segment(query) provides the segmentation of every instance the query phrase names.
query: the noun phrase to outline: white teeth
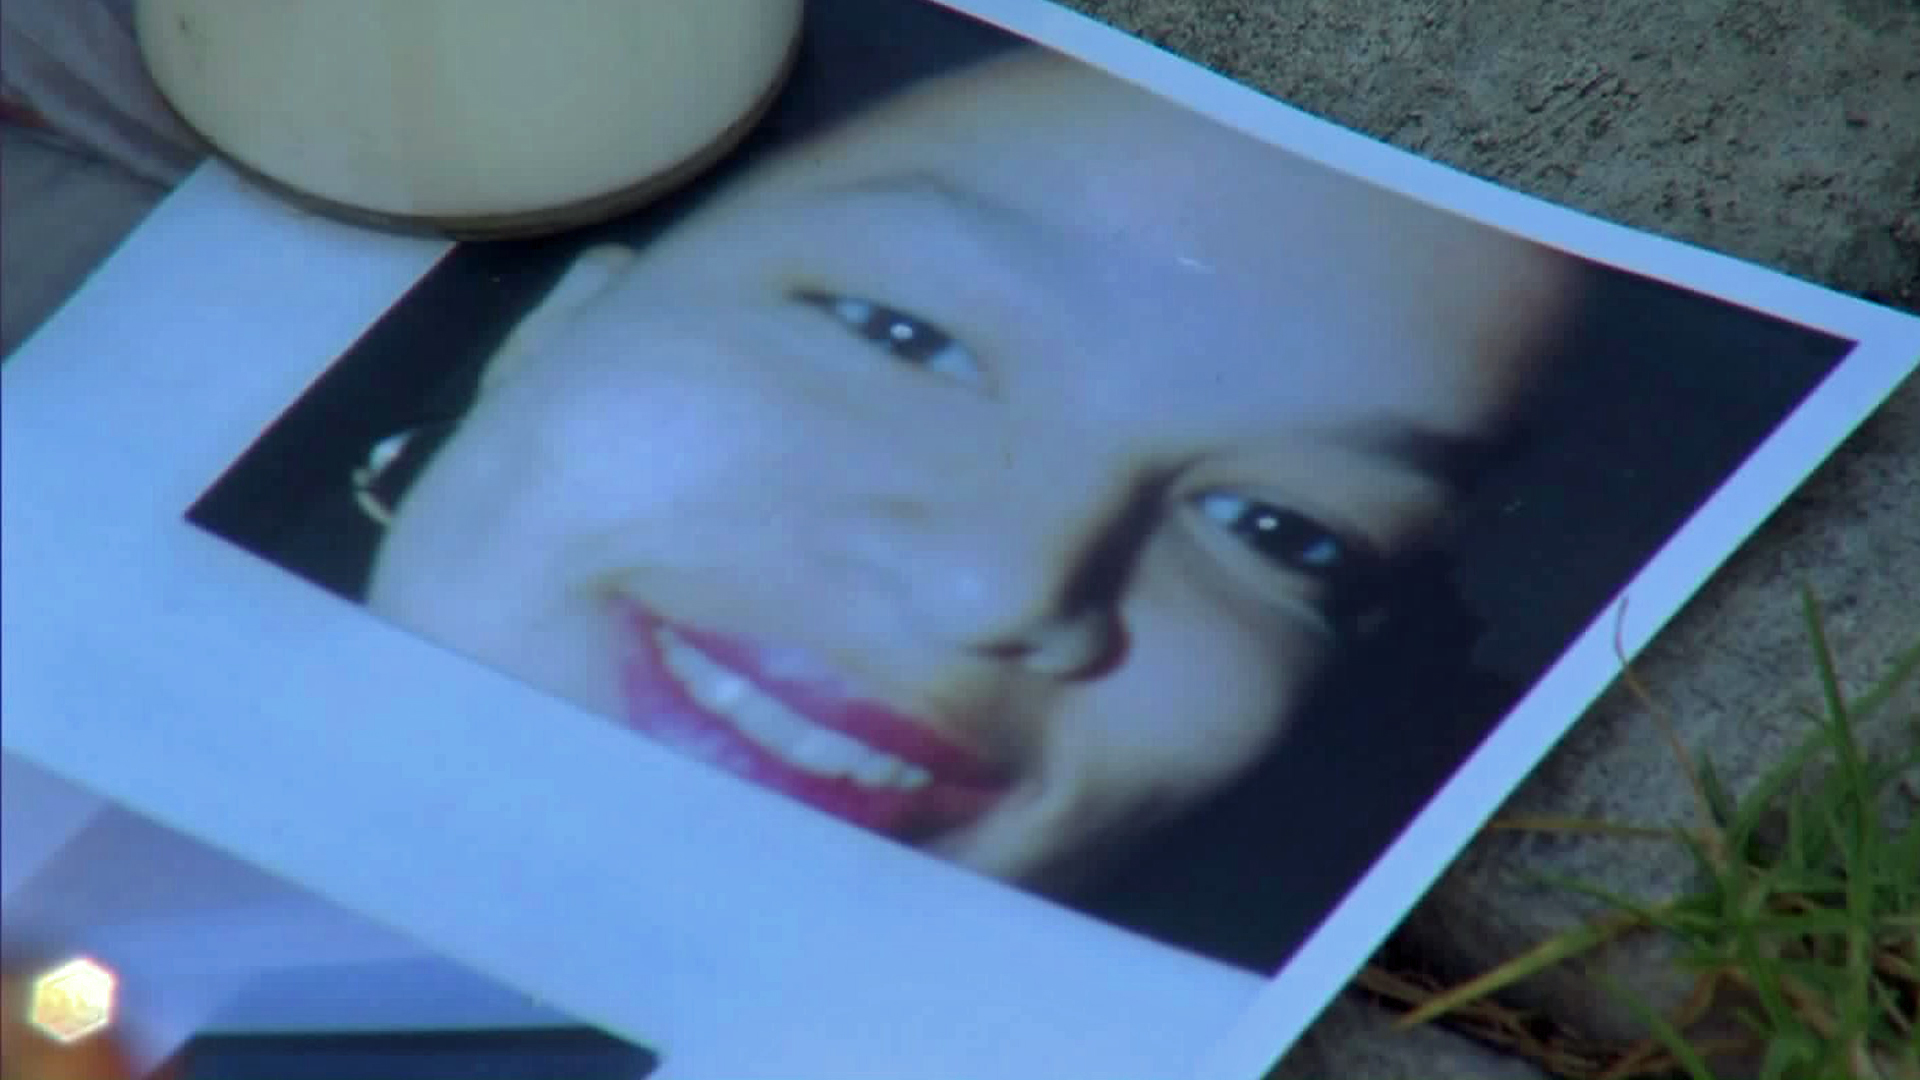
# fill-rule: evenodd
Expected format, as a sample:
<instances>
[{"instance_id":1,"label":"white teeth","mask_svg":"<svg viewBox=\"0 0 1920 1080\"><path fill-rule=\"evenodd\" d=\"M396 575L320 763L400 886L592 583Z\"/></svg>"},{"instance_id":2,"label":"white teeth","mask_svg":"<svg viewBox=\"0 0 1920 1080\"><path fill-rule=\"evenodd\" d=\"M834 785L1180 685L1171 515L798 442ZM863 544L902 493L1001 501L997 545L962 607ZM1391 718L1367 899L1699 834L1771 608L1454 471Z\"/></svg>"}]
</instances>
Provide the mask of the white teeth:
<instances>
[{"instance_id":1,"label":"white teeth","mask_svg":"<svg viewBox=\"0 0 1920 1080\"><path fill-rule=\"evenodd\" d=\"M745 699L751 688L745 679L731 673L721 673L719 678L707 684L709 688L702 702L710 707L724 710L733 708Z\"/></svg>"},{"instance_id":2,"label":"white teeth","mask_svg":"<svg viewBox=\"0 0 1920 1080\"><path fill-rule=\"evenodd\" d=\"M868 786L899 786L906 774L907 764L896 759L888 759L876 755L856 765L851 775L855 781Z\"/></svg>"},{"instance_id":3,"label":"white teeth","mask_svg":"<svg viewBox=\"0 0 1920 1080\"><path fill-rule=\"evenodd\" d=\"M760 691L744 678L722 667L662 626L653 633L669 672L703 708L726 717L746 737L795 768L829 778L849 778L865 786L913 789L924 786L932 780L927 770L871 748L855 740L807 720Z\"/></svg>"},{"instance_id":4,"label":"white teeth","mask_svg":"<svg viewBox=\"0 0 1920 1080\"><path fill-rule=\"evenodd\" d=\"M794 761L808 770L828 775L846 776L856 774L861 763L872 755L871 751L845 737L822 728L815 727L802 733L796 741L786 747L787 755Z\"/></svg>"}]
</instances>

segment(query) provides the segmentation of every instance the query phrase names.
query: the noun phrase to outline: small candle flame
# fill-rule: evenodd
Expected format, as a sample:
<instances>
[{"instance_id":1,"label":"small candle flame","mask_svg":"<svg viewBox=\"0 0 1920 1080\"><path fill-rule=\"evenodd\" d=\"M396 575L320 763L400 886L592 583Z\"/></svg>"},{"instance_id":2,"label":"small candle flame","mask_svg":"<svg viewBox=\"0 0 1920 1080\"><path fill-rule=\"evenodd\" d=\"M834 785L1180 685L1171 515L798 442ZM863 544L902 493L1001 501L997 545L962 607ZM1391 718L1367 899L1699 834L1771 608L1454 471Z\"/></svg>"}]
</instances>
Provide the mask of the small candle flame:
<instances>
[{"instance_id":1,"label":"small candle flame","mask_svg":"<svg viewBox=\"0 0 1920 1080\"><path fill-rule=\"evenodd\" d=\"M70 1045L106 1029L112 1023L117 979L113 972L90 958L78 957L67 961L35 978L30 992L28 1018L34 1029L62 1044Z\"/></svg>"}]
</instances>

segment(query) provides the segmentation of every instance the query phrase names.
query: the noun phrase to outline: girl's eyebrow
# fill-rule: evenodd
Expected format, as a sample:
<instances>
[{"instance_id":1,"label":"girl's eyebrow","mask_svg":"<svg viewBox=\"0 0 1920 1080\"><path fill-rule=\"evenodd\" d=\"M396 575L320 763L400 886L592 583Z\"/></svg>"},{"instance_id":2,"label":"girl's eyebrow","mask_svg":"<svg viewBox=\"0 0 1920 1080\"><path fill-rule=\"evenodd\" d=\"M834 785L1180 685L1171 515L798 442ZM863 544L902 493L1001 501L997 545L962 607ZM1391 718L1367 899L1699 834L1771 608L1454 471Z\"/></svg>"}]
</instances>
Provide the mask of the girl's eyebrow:
<instances>
[{"instance_id":1,"label":"girl's eyebrow","mask_svg":"<svg viewBox=\"0 0 1920 1080\"><path fill-rule=\"evenodd\" d=\"M1364 417L1354 424L1342 426L1332 437L1333 441L1364 454L1384 458L1401 467L1459 492L1474 487L1495 459L1500 443L1487 434L1443 431L1399 415L1384 413Z\"/></svg>"},{"instance_id":2,"label":"girl's eyebrow","mask_svg":"<svg viewBox=\"0 0 1920 1080\"><path fill-rule=\"evenodd\" d=\"M995 227L1029 230L1041 223L1037 215L962 184L945 175L929 169L913 169L906 171L887 173L823 189L823 193L833 196L870 196L903 197L932 202L964 215L989 220Z\"/></svg>"},{"instance_id":3,"label":"girl's eyebrow","mask_svg":"<svg viewBox=\"0 0 1920 1080\"><path fill-rule=\"evenodd\" d=\"M995 279L1032 288L1044 287L1047 279L1043 272L1055 247L1042 215L959 182L933 169L911 168L813 188L799 198L816 205L840 204L857 209L863 200L901 208L906 215L928 210L932 226L931 243L946 245L944 251L954 263L989 273Z\"/></svg>"}]
</instances>

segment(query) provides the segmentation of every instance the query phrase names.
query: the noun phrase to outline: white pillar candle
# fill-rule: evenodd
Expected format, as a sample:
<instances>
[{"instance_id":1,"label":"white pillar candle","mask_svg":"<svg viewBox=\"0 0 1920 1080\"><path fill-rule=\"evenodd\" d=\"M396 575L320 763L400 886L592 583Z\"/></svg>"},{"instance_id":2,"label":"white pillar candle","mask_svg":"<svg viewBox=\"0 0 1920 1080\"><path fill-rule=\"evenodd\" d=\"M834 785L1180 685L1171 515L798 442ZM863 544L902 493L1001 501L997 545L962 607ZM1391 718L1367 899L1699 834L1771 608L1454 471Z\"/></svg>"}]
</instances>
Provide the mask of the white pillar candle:
<instances>
[{"instance_id":1,"label":"white pillar candle","mask_svg":"<svg viewBox=\"0 0 1920 1080\"><path fill-rule=\"evenodd\" d=\"M633 206L715 158L740 138L777 91L798 38L803 0L139 0L137 29L154 80L172 105L216 150L257 175L334 208L396 223L479 235L550 229Z\"/></svg>"}]
</instances>

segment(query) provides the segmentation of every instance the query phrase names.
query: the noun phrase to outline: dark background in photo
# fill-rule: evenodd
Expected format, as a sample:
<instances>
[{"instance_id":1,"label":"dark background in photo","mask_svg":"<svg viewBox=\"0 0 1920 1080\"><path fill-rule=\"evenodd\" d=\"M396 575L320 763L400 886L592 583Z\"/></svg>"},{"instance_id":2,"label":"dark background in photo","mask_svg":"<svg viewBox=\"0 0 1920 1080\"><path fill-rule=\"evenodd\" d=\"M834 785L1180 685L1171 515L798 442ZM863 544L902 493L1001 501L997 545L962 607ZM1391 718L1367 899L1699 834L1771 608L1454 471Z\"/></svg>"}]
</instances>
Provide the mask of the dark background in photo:
<instances>
[{"instance_id":1,"label":"dark background in photo","mask_svg":"<svg viewBox=\"0 0 1920 1080\"><path fill-rule=\"evenodd\" d=\"M1171 830L1074 907L1147 936L1261 971L1277 969L1548 666L1688 517L1843 358L1851 344L1735 305L1593 265L1588 300L1559 340L1560 361L1544 394L1529 411L1514 452L1496 464L1463 511L1461 529L1392 596L1396 614L1369 643L1340 660L1281 747L1252 777ZM691 190L621 222L546 241L457 246L256 442L188 513L194 523L326 589L357 599L379 532L354 507L348 478L377 441L399 432L445 425L465 407L480 365L581 248L611 239L639 243L663 229L745 165L914 80L1018 44L1007 34L940 8L895 0L815 0L794 83L741 153Z\"/></svg>"}]
</instances>

